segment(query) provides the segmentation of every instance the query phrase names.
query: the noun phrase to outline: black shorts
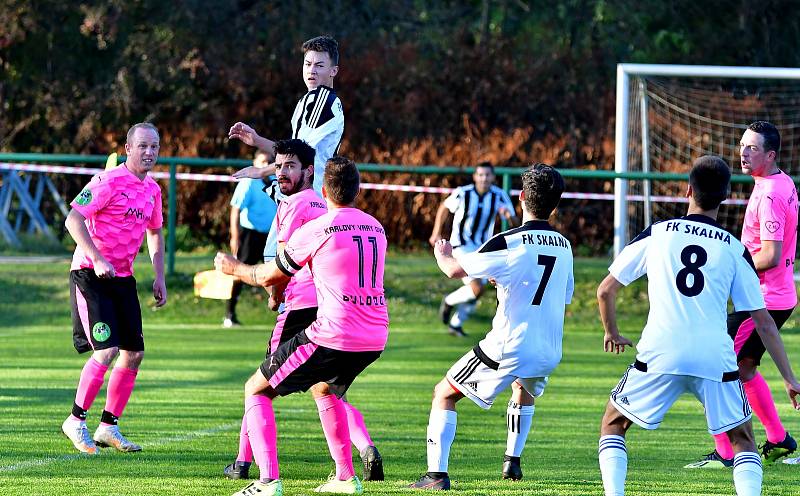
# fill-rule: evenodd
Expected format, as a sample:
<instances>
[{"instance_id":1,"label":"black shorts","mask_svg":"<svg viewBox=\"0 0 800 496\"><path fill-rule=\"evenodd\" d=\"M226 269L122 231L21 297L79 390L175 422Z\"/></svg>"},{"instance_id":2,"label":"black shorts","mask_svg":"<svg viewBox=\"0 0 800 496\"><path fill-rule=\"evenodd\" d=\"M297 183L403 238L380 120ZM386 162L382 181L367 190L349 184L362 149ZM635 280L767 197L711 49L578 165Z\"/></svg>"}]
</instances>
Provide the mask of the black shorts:
<instances>
[{"instance_id":1,"label":"black shorts","mask_svg":"<svg viewBox=\"0 0 800 496\"><path fill-rule=\"evenodd\" d=\"M278 348L279 346L310 326L316 319L317 311L317 307L310 307L294 310L290 310L278 315L275 327L273 329L272 335L268 343L266 357L268 357L272 350Z\"/></svg>"},{"instance_id":2,"label":"black shorts","mask_svg":"<svg viewBox=\"0 0 800 496\"><path fill-rule=\"evenodd\" d=\"M72 309L73 331L73 341L75 349L80 353L117 347L129 351L144 351L141 312L136 290L136 282L133 276L101 279L96 276L93 269L86 268L70 271L70 297Z\"/></svg>"},{"instance_id":3,"label":"black shorts","mask_svg":"<svg viewBox=\"0 0 800 496\"><path fill-rule=\"evenodd\" d=\"M263 262L263 252L268 237L268 233L263 233L240 226L240 244L237 253L237 259L243 263L251 265Z\"/></svg>"},{"instance_id":4,"label":"black shorts","mask_svg":"<svg viewBox=\"0 0 800 496\"><path fill-rule=\"evenodd\" d=\"M358 375L381 355L382 351L351 352L336 350L315 344L307 338L305 331L301 332L282 344L264 360L260 367L261 372L275 391L282 396L301 391L306 391L312 386L321 382L329 383L331 393L341 398Z\"/></svg>"},{"instance_id":5,"label":"black shorts","mask_svg":"<svg viewBox=\"0 0 800 496\"><path fill-rule=\"evenodd\" d=\"M737 363L746 358L753 359L756 365L760 365L761 359L766 349L760 337L756 331L749 312L735 312L728 315L727 323L729 336L734 340L736 349L738 341L744 340L737 352ZM793 308L786 310L767 310L775 322L779 331L793 312ZM743 335L737 340L737 335L741 333Z\"/></svg>"}]
</instances>

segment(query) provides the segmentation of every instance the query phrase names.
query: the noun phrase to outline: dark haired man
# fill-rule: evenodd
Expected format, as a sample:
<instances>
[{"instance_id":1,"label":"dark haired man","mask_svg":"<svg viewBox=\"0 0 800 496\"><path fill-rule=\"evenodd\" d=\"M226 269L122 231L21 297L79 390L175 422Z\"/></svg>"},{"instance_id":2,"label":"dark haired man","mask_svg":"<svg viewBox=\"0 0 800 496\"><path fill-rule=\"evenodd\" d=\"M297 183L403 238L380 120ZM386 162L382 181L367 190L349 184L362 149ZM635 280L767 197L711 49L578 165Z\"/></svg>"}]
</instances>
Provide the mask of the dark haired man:
<instances>
[{"instance_id":1,"label":"dark haired man","mask_svg":"<svg viewBox=\"0 0 800 496\"><path fill-rule=\"evenodd\" d=\"M746 209L741 239L753 259L766 307L779 330L788 319L798 301L793 277L798 221L798 196L793 180L779 169L776 163L781 141L779 132L774 125L766 121L756 121L749 125L740 142L740 158L742 172L754 177L755 185ZM772 462L795 451L798 444L784 428L779 417L768 385L757 368L766 349L748 312L734 312L728 316L728 332L733 340L741 378L748 401L757 417L765 427L767 439L760 447L764 462ZM733 447L725 435L715 435L715 450L696 462L689 464L685 468L723 468L733 466ZM785 461L797 463L800 459L795 458Z\"/></svg>"},{"instance_id":2,"label":"dark haired man","mask_svg":"<svg viewBox=\"0 0 800 496\"><path fill-rule=\"evenodd\" d=\"M719 206L729 193L730 168L724 160L715 156L703 156L695 161L691 170L688 189L689 207L687 216L653 224L631 241L614 261L597 291L600 313L605 332L604 347L606 352L619 353L633 343L619 333L616 316L616 300L619 290L644 275L648 275L649 316L637 347L637 355L610 396L601 426L598 454L605 495L623 495L627 470L626 432L634 423L645 429L657 429L673 403L684 393L691 393L703 404L710 434L727 434L735 448L733 477L737 496L760 495L762 479L762 465L754 444L750 408L744 395L732 342L726 331L726 312L729 296L737 310L748 312L784 379L786 389L795 408L800 386L794 376L773 319L766 310L749 253L742 243L716 223Z\"/></svg>"},{"instance_id":3,"label":"dark haired man","mask_svg":"<svg viewBox=\"0 0 800 496\"><path fill-rule=\"evenodd\" d=\"M359 494L364 490L354 473L350 450L350 435L345 404L341 398L358 375L382 354L388 335L388 315L383 286L384 264L387 244L384 229L373 217L354 207L360 180L355 163L342 157L334 157L327 161L322 191L329 211L296 229L272 262L246 267L229 255L218 253L215 259L216 268L226 273L249 279L254 285L269 286L286 283L313 262L312 278L316 289L318 309L316 319L307 327L274 348L245 386L245 418L254 456L262 478L235 494L245 496L258 493L267 496L282 494L282 486L278 471L276 430L272 402L277 396L311 389L336 467L335 476L314 491Z\"/></svg>"},{"instance_id":4,"label":"dark haired man","mask_svg":"<svg viewBox=\"0 0 800 496\"><path fill-rule=\"evenodd\" d=\"M491 164L485 162L477 165L473 174L473 184L456 188L451 194L438 208L432 233L429 241L433 247L439 240L443 239L442 230L448 216L453 215L452 230L449 240L456 258L475 251L493 235L496 216L501 214L513 227L517 222L514 207L506 192L493 184L495 179L494 168ZM461 281L465 285L443 297L439 311L440 317L451 335L464 337L463 324L472 312L485 287L486 280L466 277Z\"/></svg>"},{"instance_id":5,"label":"dark haired man","mask_svg":"<svg viewBox=\"0 0 800 496\"><path fill-rule=\"evenodd\" d=\"M450 488L448 470L449 454L456 430L456 403L466 396L484 410L490 408L498 394L513 383L523 389L531 400L543 394L549 376L560 361L565 307L571 300L574 287L572 250L569 241L552 227L547 220L558 204L565 187L563 179L555 169L543 164L534 164L522 174L523 188L519 196L523 212L523 225L494 236L476 251L455 259L450 243L445 239L435 242L434 255L441 270L450 278L458 277L491 278L496 281L499 302L492 329L480 343L454 364L435 387L427 432L427 472L409 487L419 489L446 490Z\"/></svg>"}]
</instances>

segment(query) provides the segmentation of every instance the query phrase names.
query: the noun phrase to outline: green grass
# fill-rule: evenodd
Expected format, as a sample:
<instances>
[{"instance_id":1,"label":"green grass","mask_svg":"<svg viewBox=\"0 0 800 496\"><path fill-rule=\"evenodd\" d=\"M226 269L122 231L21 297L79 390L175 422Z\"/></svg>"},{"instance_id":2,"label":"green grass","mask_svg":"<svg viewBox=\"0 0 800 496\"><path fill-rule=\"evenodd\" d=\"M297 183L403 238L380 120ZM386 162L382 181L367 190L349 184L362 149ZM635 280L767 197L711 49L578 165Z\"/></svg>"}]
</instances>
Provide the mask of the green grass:
<instances>
[{"instance_id":1,"label":"green grass","mask_svg":"<svg viewBox=\"0 0 800 496\"><path fill-rule=\"evenodd\" d=\"M78 376L87 355L77 356L71 345L66 262L0 267L0 495L229 495L244 484L222 478L221 469L235 457L242 406L242 384L259 364L274 317L265 313L266 302L247 292L240 302L240 319L248 325L236 330L222 330L223 302L197 299L190 293L193 272L211 267L211 256L179 256L176 276L169 280L169 305L154 311L149 294L153 274L145 262L138 265L147 351L132 400L121 421L123 431L145 447L140 454L118 454L106 450L96 459L78 455L60 432L60 424L70 411ZM505 396L498 399L497 406L486 413L466 400L459 403L458 433L451 454L450 472L457 495L600 495L602 490L596 454L599 421L608 395L634 354L619 357L602 353L602 334L594 300L595 286L605 273L605 260L579 260L576 265L576 296L567 316L563 362L553 375L545 395L538 400L533 427L523 458L524 481L514 483L498 479L505 445ZM484 297L476 316L465 326L470 338L461 341L446 335L435 314L441 295L459 284L440 275L429 255L391 253L385 277L391 317L390 338L385 354L359 378L347 396L361 410L386 462L387 482L364 484L369 494L410 494L402 488L425 471L425 434L432 387L455 360L476 343L489 326L494 308L492 291ZM628 494L734 494L730 471L686 471L680 467L712 448L700 405L688 396L677 403L658 432L647 432L635 427L628 433L629 462ZM312 398L306 393L275 400L281 470L288 495L307 494L326 477L332 466ZM636 339L647 312L646 286L639 284L622 292L621 311L623 332ZM797 468L781 464L765 467L764 495L796 495ZM773 365L766 358L763 370L771 384L787 429L800 432ZM790 319L783 334L791 356L800 356L797 319ZM90 429L96 425L106 396L103 390L90 413ZM757 438L763 441L763 429L756 427Z\"/></svg>"}]
</instances>

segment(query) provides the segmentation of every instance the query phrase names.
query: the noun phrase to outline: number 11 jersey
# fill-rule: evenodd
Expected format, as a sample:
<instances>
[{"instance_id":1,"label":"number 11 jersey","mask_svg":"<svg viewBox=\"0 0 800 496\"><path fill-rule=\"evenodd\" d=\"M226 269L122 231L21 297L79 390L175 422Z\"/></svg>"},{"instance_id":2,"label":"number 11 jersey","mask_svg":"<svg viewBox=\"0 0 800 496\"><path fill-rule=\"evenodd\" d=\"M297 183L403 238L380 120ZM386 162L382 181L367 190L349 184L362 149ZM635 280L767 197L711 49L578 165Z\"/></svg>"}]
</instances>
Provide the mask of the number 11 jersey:
<instances>
[{"instance_id":1,"label":"number 11 jersey","mask_svg":"<svg viewBox=\"0 0 800 496\"><path fill-rule=\"evenodd\" d=\"M727 302L730 296L736 311L752 311L766 307L752 260L742 243L708 216L694 214L653 224L631 241L609 267L609 273L625 286L647 273L650 308L647 323L637 344L637 360L646 364L648 372L692 376L721 382L724 373L738 370L732 341L727 332Z\"/></svg>"}]
</instances>

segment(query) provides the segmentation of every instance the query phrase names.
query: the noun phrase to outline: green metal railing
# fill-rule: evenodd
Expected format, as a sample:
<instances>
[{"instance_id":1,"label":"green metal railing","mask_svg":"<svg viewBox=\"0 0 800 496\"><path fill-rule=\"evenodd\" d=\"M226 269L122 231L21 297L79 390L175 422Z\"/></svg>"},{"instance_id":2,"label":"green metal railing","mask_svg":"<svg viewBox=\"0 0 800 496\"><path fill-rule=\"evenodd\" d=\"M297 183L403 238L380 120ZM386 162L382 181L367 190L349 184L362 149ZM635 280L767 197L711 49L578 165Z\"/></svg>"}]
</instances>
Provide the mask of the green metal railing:
<instances>
[{"instance_id":1,"label":"green metal railing","mask_svg":"<svg viewBox=\"0 0 800 496\"><path fill-rule=\"evenodd\" d=\"M167 274L173 274L175 261L175 234L177 219L177 166L200 167L231 167L240 168L251 165L252 161L243 159L219 159L188 157L159 157L158 164L168 166L169 173L168 188L168 212L166 249L167 253ZM616 179L670 181L688 181L688 174L647 172L628 172L622 173L606 170L558 169L563 177L581 180L611 180ZM30 153L0 153L0 162L20 162L54 164L106 164L107 155L50 154ZM470 174L474 171L474 167L435 166L413 166L360 163L358 168L363 172L388 173L435 174L441 175ZM510 192L512 185L512 177L521 175L524 167L495 167L495 174L500 177L503 189ZM752 177L743 175L734 175L730 181L736 183L752 182ZM125 156L118 156L118 162L124 161ZM798 183L799 177L792 177Z\"/></svg>"}]
</instances>

